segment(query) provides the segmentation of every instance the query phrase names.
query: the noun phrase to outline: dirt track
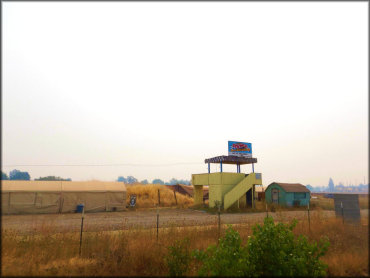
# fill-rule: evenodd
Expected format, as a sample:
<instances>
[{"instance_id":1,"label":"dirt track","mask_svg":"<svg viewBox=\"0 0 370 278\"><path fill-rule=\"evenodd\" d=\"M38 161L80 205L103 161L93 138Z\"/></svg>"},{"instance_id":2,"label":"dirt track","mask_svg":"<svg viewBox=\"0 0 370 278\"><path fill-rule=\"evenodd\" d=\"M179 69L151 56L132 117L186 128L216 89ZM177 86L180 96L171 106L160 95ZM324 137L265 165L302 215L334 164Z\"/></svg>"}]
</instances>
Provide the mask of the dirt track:
<instances>
[{"instance_id":1,"label":"dirt track","mask_svg":"<svg viewBox=\"0 0 370 278\"><path fill-rule=\"evenodd\" d=\"M25 234L47 230L51 230L61 232L79 231L81 223L81 214L46 214L42 215L2 215L2 230L13 230L21 234ZM156 210L139 210L135 211L113 212L93 213L85 214L84 227L84 231L103 231L127 229L136 227L151 228L156 227ZM159 211L159 227L179 226L210 225L217 223L217 215L211 214L205 212L188 209L181 209L161 208ZM267 213L229 213L220 215L222 224L228 224L249 223L262 222ZM285 211L281 213L268 213L275 218L285 220L290 220L294 218L307 221L307 211ZM331 217L335 215L333 211L321 211L323 217ZM368 210L361 210L361 216L368 217ZM311 211L311 218L316 216L318 211Z\"/></svg>"}]
</instances>

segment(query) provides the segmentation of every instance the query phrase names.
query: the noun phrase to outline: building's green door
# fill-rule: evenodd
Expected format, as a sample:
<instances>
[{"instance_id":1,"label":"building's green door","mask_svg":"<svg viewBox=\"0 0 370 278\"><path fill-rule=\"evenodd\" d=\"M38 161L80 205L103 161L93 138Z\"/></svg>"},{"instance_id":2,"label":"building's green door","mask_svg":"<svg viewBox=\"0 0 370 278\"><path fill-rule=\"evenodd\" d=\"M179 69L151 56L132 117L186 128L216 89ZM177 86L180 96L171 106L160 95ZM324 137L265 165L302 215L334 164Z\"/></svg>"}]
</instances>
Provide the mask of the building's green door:
<instances>
[{"instance_id":1,"label":"building's green door","mask_svg":"<svg viewBox=\"0 0 370 278\"><path fill-rule=\"evenodd\" d=\"M271 192L272 192L272 203L274 203L278 204L279 202L279 193L278 189L274 188L273 188Z\"/></svg>"}]
</instances>

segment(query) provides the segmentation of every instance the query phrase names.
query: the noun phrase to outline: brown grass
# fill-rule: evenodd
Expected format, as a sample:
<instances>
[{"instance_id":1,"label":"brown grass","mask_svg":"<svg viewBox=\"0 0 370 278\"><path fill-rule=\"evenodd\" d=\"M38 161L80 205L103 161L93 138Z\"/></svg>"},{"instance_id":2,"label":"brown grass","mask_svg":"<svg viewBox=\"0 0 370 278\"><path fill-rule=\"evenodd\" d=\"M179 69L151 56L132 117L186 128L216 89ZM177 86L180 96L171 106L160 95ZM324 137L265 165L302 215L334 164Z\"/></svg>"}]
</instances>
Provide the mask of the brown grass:
<instances>
[{"instance_id":1,"label":"brown grass","mask_svg":"<svg viewBox=\"0 0 370 278\"><path fill-rule=\"evenodd\" d=\"M326 198L321 194L314 194L312 195L318 198L311 198L310 201L310 209L313 210L319 209L328 210L334 210L334 199L330 198ZM308 208L306 207L284 207L274 204L269 204L268 206L269 210L273 211L300 210L304 210ZM360 209L368 209L369 207L369 195L367 194L359 194L359 205ZM256 209L259 211L264 211L265 209L265 202L256 202Z\"/></svg>"},{"instance_id":2,"label":"brown grass","mask_svg":"<svg viewBox=\"0 0 370 278\"><path fill-rule=\"evenodd\" d=\"M158 205L158 189L160 192L160 207L170 207L175 206L183 208L186 208L194 204L193 198L186 196L182 194L176 193L176 199L172 190L168 188L163 185L152 185L154 184L142 185L139 184L135 185L126 185L127 191L127 205L129 205L129 200L130 200L129 196L134 194L137 196L136 203L136 208L152 208ZM177 204L175 203L177 198Z\"/></svg>"},{"instance_id":3,"label":"brown grass","mask_svg":"<svg viewBox=\"0 0 370 278\"><path fill-rule=\"evenodd\" d=\"M343 224L341 219L333 217L328 219L323 217L319 212L311 217L311 232L308 231L308 221L306 221L297 226L294 233L301 234L305 234L310 238L316 240L323 236L329 237L330 245L328 252L323 259L324 262L328 264L328 276L368 276L369 272L369 252L368 245L369 241L368 232L368 218L364 217L361 220L361 224L356 226L356 225Z\"/></svg>"},{"instance_id":4,"label":"brown grass","mask_svg":"<svg viewBox=\"0 0 370 278\"><path fill-rule=\"evenodd\" d=\"M334 210L334 199L330 198L326 198L321 194L313 194L313 196L318 197L313 199L311 197L310 204L311 208L313 209L318 207L325 210ZM359 194L359 205L360 209L368 209L369 207L369 194Z\"/></svg>"},{"instance_id":5,"label":"brown grass","mask_svg":"<svg viewBox=\"0 0 370 278\"><path fill-rule=\"evenodd\" d=\"M360 209L369 209L369 194L359 194L359 203Z\"/></svg>"},{"instance_id":6,"label":"brown grass","mask_svg":"<svg viewBox=\"0 0 370 278\"><path fill-rule=\"evenodd\" d=\"M78 256L79 244L79 233L58 233L44 224L38 234L20 235L12 231L4 230L2 234L2 275L17 276L25 275L30 276L130 276L165 276L169 274L164 258L168 251L167 247L172 244L178 239L190 238L190 249L204 249L210 244L217 243L217 225L202 226L201 222L197 227L172 227L160 229L158 243L156 239L156 229L143 229L139 228L112 232L85 232L83 236L82 255ZM327 236L331 244L327 253L323 259L329 266L328 271L329 276L367 276L369 271L368 260L368 219L363 217L361 226L343 225L340 219L332 218L324 218L320 212L311 217L311 231L308 230L308 220L301 220L294 229L295 234L303 234L312 240L318 240L323 236ZM251 228L254 223L246 223L232 226L241 234L244 244L252 233ZM193 264L191 269L187 275L197 275ZM281 212L280 220L284 222L284 212ZM227 227L222 225L222 235Z\"/></svg>"}]
</instances>

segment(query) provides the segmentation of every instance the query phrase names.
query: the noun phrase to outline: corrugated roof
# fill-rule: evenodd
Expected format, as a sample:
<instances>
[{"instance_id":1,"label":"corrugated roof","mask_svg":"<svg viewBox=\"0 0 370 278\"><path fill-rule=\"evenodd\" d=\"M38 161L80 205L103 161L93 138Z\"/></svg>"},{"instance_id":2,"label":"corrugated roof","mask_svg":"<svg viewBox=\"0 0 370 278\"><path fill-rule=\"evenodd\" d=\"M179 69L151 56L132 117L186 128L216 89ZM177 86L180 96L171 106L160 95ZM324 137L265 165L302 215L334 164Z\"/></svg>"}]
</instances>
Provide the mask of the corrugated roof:
<instances>
[{"instance_id":1,"label":"corrugated roof","mask_svg":"<svg viewBox=\"0 0 370 278\"><path fill-rule=\"evenodd\" d=\"M271 184L277 184L285 190L283 191L290 192L310 192L304 185L297 183L286 183L274 182ZM269 187L271 185L270 183Z\"/></svg>"},{"instance_id":2,"label":"corrugated roof","mask_svg":"<svg viewBox=\"0 0 370 278\"><path fill-rule=\"evenodd\" d=\"M216 157L205 159L205 163L218 163L222 162L224 164L237 164L239 163L241 165L248 164L257 163L257 158L250 158L234 156L218 156Z\"/></svg>"}]
</instances>

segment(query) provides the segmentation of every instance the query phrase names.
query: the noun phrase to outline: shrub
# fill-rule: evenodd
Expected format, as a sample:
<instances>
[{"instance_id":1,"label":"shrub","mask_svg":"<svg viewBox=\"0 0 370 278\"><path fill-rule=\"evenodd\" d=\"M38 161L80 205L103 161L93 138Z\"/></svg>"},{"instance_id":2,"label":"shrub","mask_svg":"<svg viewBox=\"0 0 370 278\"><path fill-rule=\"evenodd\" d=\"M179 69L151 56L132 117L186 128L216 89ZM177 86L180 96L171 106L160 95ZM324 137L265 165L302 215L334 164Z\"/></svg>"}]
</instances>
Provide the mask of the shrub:
<instances>
[{"instance_id":1,"label":"shrub","mask_svg":"<svg viewBox=\"0 0 370 278\"><path fill-rule=\"evenodd\" d=\"M198 274L201 276L241 276L245 275L248 271L248 263L246 260L246 249L242 247L240 235L237 231L233 230L231 226L229 226L226 231L224 238L220 238L218 245L212 245L208 247L205 251L197 250L193 251L193 256L199 261L203 263L199 270Z\"/></svg>"},{"instance_id":2,"label":"shrub","mask_svg":"<svg viewBox=\"0 0 370 278\"><path fill-rule=\"evenodd\" d=\"M327 238L318 242L309 243L306 237L302 236L295 237L292 231L297 222L295 220L291 225L287 224L279 223L275 225L272 217L267 217L264 221L264 226L258 224L253 227L253 234L248 240L247 245L243 246L238 232L228 227L225 237L220 239L218 245L211 245L204 251L195 250L192 255L202 263L198 273L201 276L207 275L224 276L311 276L315 277L326 275L326 265L320 261L320 257L324 256L328 248L329 244Z\"/></svg>"},{"instance_id":3,"label":"shrub","mask_svg":"<svg viewBox=\"0 0 370 278\"><path fill-rule=\"evenodd\" d=\"M186 239L176 241L173 246L168 247L169 251L169 252L165 259L168 267L170 276L184 276L188 270L191 259L191 255L189 246L190 246L189 242L190 243L188 238L184 238Z\"/></svg>"},{"instance_id":4,"label":"shrub","mask_svg":"<svg viewBox=\"0 0 370 278\"><path fill-rule=\"evenodd\" d=\"M267 217L264 221L264 226L258 224L253 227L253 236L248 240L247 249L249 266L251 271L258 276L312 276L314 277L326 275L326 265L320 261L320 257L324 256L328 248L329 244L328 239L320 240L318 244L317 242L309 243L306 237L300 235L296 239L292 231L297 223L295 219L291 225L287 224L279 223L275 225L272 217Z\"/></svg>"}]
</instances>

